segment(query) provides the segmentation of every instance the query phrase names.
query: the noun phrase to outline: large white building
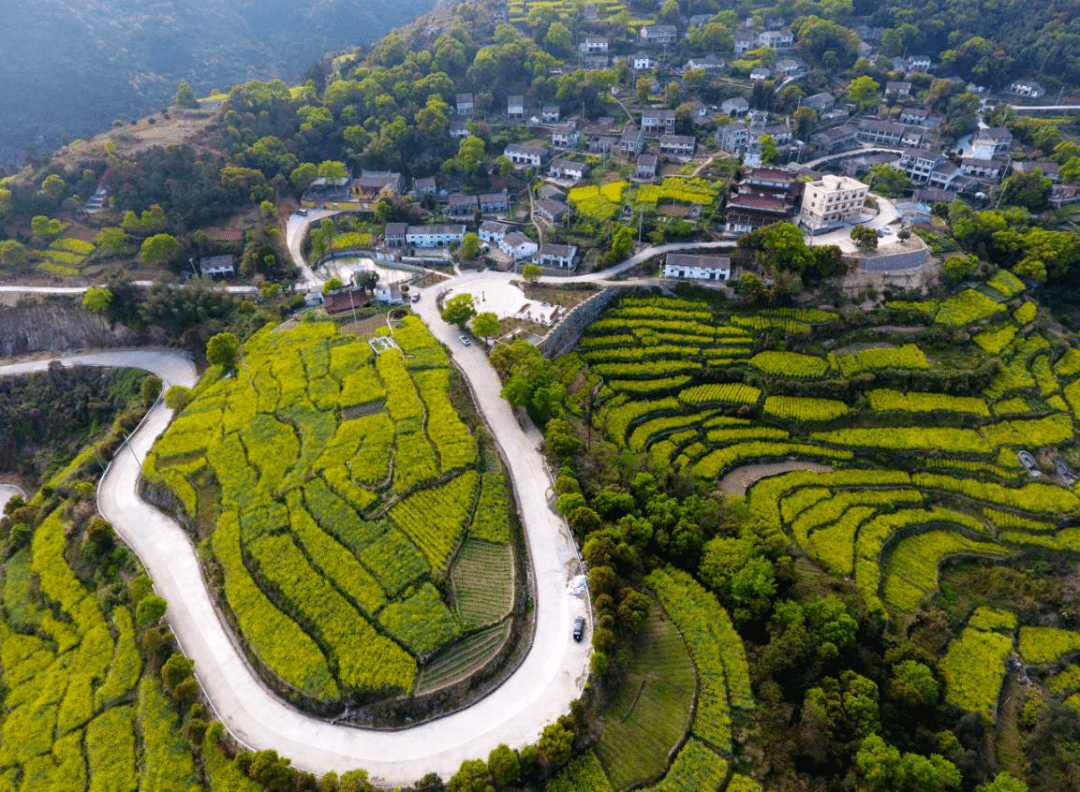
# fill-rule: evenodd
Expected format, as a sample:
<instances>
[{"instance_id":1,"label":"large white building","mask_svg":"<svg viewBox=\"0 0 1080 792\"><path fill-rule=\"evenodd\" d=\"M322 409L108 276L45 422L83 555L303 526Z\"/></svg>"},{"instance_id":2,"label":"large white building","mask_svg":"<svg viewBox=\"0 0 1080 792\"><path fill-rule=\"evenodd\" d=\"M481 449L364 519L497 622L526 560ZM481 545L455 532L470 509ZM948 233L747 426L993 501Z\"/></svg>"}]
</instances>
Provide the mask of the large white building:
<instances>
[{"instance_id":1,"label":"large white building","mask_svg":"<svg viewBox=\"0 0 1080 792\"><path fill-rule=\"evenodd\" d=\"M868 185L849 177L826 174L820 180L806 183L804 189L800 219L803 224L811 228L817 228L847 221L859 215L868 193Z\"/></svg>"}]
</instances>

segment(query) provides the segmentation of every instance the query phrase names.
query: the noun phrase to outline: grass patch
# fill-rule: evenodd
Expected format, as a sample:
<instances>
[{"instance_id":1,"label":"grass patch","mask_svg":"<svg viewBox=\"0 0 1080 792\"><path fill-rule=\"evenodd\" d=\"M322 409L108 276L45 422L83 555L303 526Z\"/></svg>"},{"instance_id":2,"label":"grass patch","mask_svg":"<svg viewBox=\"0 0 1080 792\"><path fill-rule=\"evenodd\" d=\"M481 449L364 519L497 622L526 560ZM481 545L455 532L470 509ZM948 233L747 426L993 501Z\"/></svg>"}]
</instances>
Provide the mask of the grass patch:
<instances>
[{"instance_id":1,"label":"grass patch","mask_svg":"<svg viewBox=\"0 0 1080 792\"><path fill-rule=\"evenodd\" d=\"M604 728L596 752L614 788L621 789L660 776L666 770L669 753L679 742L689 727L695 688L694 669L681 636L659 606L655 604L637 643L635 656L628 666L624 682L614 695L605 717Z\"/></svg>"}]
</instances>

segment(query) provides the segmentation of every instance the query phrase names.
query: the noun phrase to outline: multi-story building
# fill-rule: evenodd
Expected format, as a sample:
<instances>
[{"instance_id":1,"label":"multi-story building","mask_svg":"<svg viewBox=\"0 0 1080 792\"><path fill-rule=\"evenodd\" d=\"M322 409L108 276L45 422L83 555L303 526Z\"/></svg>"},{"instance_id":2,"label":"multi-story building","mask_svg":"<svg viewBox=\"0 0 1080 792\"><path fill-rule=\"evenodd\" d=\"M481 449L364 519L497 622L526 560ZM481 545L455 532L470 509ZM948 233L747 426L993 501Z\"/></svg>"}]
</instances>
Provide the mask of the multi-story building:
<instances>
[{"instance_id":1,"label":"multi-story building","mask_svg":"<svg viewBox=\"0 0 1080 792\"><path fill-rule=\"evenodd\" d=\"M553 244L548 243L543 245L534 257L534 262L544 267L572 270L575 266L574 262L577 251L577 246Z\"/></svg>"},{"instance_id":2,"label":"multi-story building","mask_svg":"<svg viewBox=\"0 0 1080 792\"><path fill-rule=\"evenodd\" d=\"M550 150L545 147L530 146L511 142L504 150L504 155L516 166L522 166L538 168L543 167L551 158Z\"/></svg>"},{"instance_id":3,"label":"multi-story building","mask_svg":"<svg viewBox=\"0 0 1080 792\"><path fill-rule=\"evenodd\" d=\"M520 231L512 231L508 233L497 243L501 251L515 261L521 260L532 256L538 252L538 244Z\"/></svg>"},{"instance_id":4,"label":"multi-story building","mask_svg":"<svg viewBox=\"0 0 1080 792\"><path fill-rule=\"evenodd\" d=\"M674 25L663 25L648 25L642 26L639 32L639 37L642 43L653 45L660 45L673 44L677 39L677 31Z\"/></svg>"},{"instance_id":5,"label":"multi-story building","mask_svg":"<svg viewBox=\"0 0 1080 792\"><path fill-rule=\"evenodd\" d=\"M661 154L679 158L692 158L696 148L696 140L694 136L682 135L665 134L660 136L659 143L659 147Z\"/></svg>"},{"instance_id":6,"label":"multi-story building","mask_svg":"<svg viewBox=\"0 0 1080 792\"><path fill-rule=\"evenodd\" d=\"M674 110L663 108L650 108L642 111L641 128L647 135L672 134L675 128L676 117Z\"/></svg>"},{"instance_id":7,"label":"multi-story building","mask_svg":"<svg viewBox=\"0 0 1080 792\"><path fill-rule=\"evenodd\" d=\"M839 224L858 216L861 212L869 189L867 185L850 177L826 174L819 180L806 183L804 187L800 219L804 224L813 229Z\"/></svg>"}]
</instances>

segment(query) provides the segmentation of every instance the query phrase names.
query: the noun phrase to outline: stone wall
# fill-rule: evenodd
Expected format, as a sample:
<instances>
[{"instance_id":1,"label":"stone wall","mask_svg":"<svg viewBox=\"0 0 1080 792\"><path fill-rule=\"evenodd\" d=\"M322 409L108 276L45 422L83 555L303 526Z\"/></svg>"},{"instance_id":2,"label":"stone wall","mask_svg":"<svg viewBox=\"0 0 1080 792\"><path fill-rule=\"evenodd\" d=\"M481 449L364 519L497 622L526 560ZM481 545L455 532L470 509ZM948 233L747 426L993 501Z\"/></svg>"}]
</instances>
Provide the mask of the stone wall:
<instances>
[{"instance_id":1,"label":"stone wall","mask_svg":"<svg viewBox=\"0 0 1080 792\"><path fill-rule=\"evenodd\" d=\"M576 344L586 327L598 318L616 296L623 291L624 287L605 288L568 312L562 320L543 337L538 345L546 357L553 358L569 350Z\"/></svg>"}]
</instances>

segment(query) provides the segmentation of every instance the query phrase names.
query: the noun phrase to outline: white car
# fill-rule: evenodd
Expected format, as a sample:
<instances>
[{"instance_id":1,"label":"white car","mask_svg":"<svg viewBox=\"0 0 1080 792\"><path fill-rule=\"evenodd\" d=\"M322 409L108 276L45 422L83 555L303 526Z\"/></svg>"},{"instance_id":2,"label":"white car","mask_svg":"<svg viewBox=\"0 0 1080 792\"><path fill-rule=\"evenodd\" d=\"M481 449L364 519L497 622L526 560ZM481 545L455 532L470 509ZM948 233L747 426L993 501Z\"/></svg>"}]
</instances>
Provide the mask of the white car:
<instances>
[{"instance_id":1,"label":"white car","mask_svg":"<svg viewBox=\"0 0 1080 792\"><path fill-rule=\"evenodd\" d=\"M470 338L466 335L459 336L459 341L465 346L470 346L471 342Z\"/></svg>"}]
</instances>

